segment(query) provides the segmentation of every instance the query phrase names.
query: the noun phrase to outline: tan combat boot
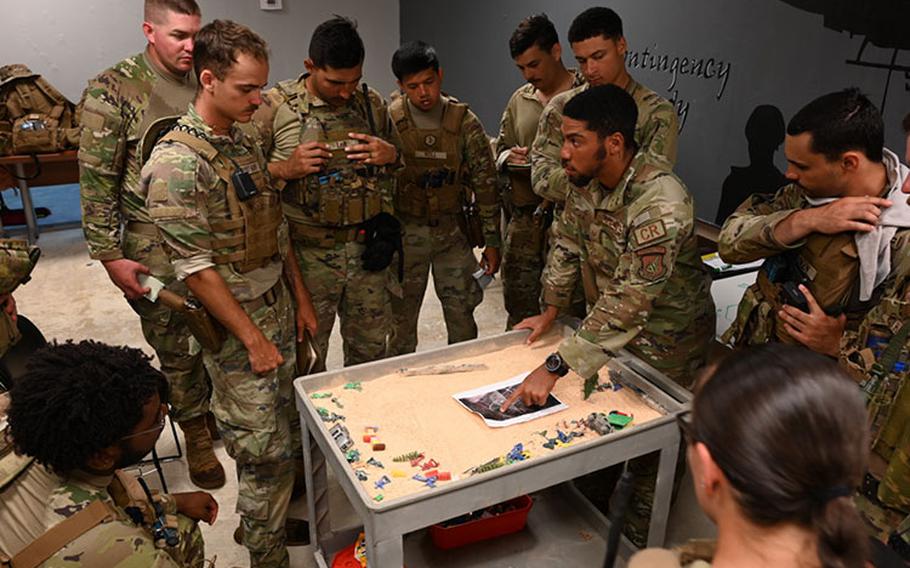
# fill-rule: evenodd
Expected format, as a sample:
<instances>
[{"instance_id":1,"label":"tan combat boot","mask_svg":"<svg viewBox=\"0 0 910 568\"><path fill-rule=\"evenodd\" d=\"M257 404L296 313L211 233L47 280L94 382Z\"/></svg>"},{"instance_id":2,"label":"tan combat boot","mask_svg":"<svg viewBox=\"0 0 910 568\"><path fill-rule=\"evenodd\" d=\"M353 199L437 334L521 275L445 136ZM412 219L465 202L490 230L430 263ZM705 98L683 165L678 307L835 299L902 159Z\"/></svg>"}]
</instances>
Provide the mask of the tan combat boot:
<instances>
[{"instance_id":1,"label":"tan combat boot","mask_svg":"<svg viewBox=\"0 0 910 568\"><path fill-rule=\"evenodd\" d=\"M216 489L222 487L226 481L224 470L213 450L212 439L206 423L206 417L203 415L198 417L178 423L185 435L186 454L191 481L197 486L204 489Z\"/></svg>"}]
</instances>

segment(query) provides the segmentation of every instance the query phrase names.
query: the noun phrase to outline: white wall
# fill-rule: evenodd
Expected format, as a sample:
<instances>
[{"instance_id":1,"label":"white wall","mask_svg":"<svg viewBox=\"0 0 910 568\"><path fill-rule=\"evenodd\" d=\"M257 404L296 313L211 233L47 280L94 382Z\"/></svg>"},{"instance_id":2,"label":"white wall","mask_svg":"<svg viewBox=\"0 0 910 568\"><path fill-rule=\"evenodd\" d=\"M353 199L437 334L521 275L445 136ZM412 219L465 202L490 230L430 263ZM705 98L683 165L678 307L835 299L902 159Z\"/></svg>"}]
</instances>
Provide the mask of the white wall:
<instances>
[{"instance_id":1,"label":"white wall","mask_svg":"<svg viewBox=\"0 0 910 568\"><path fill-rule=\"evenodd\" d=\"M143 0L0 0L0 64L23 63L40 73L72 100L78 101L88 79L117 61L144 49L145 41L141 31ZM283 0L284 8L280 11L261 11L258 0L198 0L203 13L203 23L218 18L232 19L251 27L268 42L271 52L270 82L298 76L302 71L311 32L321 22L335 14L356 18L366 47L365 80L385 95L393 89L394 81L389 65L392 54L399 44L399 0Z\"/></svg>"}]
</instances>

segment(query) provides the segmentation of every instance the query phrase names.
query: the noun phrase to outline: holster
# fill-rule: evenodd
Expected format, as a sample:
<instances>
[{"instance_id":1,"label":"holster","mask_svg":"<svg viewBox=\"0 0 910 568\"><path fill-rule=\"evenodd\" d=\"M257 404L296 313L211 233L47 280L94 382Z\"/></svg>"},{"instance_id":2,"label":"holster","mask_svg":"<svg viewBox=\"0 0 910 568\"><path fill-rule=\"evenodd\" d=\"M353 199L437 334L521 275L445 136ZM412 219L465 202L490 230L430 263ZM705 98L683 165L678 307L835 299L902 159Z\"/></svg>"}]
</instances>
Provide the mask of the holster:
<instances>
[{"instance_id":1,"label":"holster","mask_svg":"<svg viewBox=\"0 0 910 568\"><path fill-rule=\"evenodd\" d=\"M536 254L543 254L546 249L547 243L547 236L549 229L553 221L553 211L552 202L545 200L537 206L533 214L534 231L532 235L531 250Z\"/></svg>"},{"instance_id":2,"label":"holster","mask_svg":"<svg viewBox=\"0 0 910 568\"><path fill-rule=\"evenodd\" d=\"M482 224L476 204L466 200L462 208L462 212L458 217L459 226L466 238L469 244L473 248L483 248L485 245L485 241Z\"/></svg>"},{"instance_id":3,"label":"holster","mask_svg":"<svg viewBox=\"0 0 910 568\"><path fill-rule=\"evenodd\" d=\"M213 352L219 352L226 338L226 332L222 325L210 315L206 308L196 298L186 298L167 290L161 290L158 295L158 300L163 304L171 309L184 314L188 329L204 349Z\"/></svg>"}]
</instances>

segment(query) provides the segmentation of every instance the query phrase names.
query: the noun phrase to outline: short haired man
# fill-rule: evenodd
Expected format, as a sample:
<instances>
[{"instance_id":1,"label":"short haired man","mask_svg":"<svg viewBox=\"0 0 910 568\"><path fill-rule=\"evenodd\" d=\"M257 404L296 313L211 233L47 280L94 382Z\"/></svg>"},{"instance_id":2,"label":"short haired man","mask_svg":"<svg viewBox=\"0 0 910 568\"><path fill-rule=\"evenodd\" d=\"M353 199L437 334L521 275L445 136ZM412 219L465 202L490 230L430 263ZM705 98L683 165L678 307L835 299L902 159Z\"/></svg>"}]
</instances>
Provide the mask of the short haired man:
<instances>
[{"instance_id":1,"label":"short haired man","mask_svg":"<svg viewBox=\"0 0 910 568\"><path fill-rule=\"evenodd\" d=\"M469 240L464 209L467 204L476 204L485 242L481 262L485 274L494 275L500 263L500 208L496 185L496 172L488 138L478 118L467 105L441 93L443 74L435 49L421 40L404 44L393 55L391 66L402 94L389 104L389 113L400 141L405 167L399 171L395 210L404 227L404 274L402 298L392 297L391 303L394 325L390 347L390 356L416 351L418 317L432 267L436 292L441 302L450 344L476 338L478 329L472 313L482 300L484 292L473 275L479 268L472 249L478 245Z\"/></svg>"},{"instance_id":2,"label":"short haired man","mask_svg":"<svg viewBox=\"0 0 910 568\"><path fill-rule=\"evenodd\" d=\"M678 127L677 116L672 104L632 78L625 67L625 56L627 45L620 16L608 7L591 7L577 16L569 28L568 39L586 83L551 99L541 116L537 134L531 150L532 176L533 190L540 196L561 205L565 201L569 188L566 175L559 158L563 144L562 127L562 109L568 101L580 92L594 86L612 84L624 89L632 96L638 109L638 120L635 126L635 142L641 150L665 158L671 166L676 162Z\"/></svg>"},{"instance_id":3,"label":"short haired man","mask_svg":"<svg viewBox=\"0 0 910 568\"><path fill-rule=\"evenodd\" d=\"M390 269L367 270L362 259L365 249L363 223L383 212L391 213L395 170L399 163L394 132L382 97L371 88L367 97L361 83L365 50L354 21L337 16L320 24L312 34L303 76L282 82L265 94L263 106L255 117L270 162L269 171L279 181L284 209L290 225L291 236L307 287L312 294L320 324L314 338L320 361L315 370L324 370L330 334L337 314L340 318L345 366L385 358L391 322L388 289L398 287Z\"/></svg>"},{"instance_id":4,"label":"short haired man","mask_svg":"<svg viewBox=\"0 0 910 568\"><path fill-rule=\"evenodd\" d=\"M316 330L315 314L290 246L277 192L272 186L264 156L255 141L241 132L235 123L248 122L261 102L261 89L268 83L268 54L265 42L254 31L230 21L216 20L202 28L197 36L194 64L200 91L188 111L157 143L141 173L149 209L176 275L229 334L219 347L209 345L203 348L204 361L213 382L212 409L229 455L236 461L239 485L237 508L242 518L238 536L250 552L252 567L287 566L285 518L294 482L294 456L301 454L299 420L295 409L292 382L295 375L295 338L301 342L305 329ZM291 293L298 304L295 314Z\"/></svg>"},{"instance_id":5,"label":"short haired man","mask_svg":"<svg viewBox=\"0 0 910 568\"><path fill-rule=\"evenodd\" d=\"M83 96L84 104L79 155L83 232L92 258L100 261L140 318L144 336L154 350L171 387L172 417L185 433L188 465L192 483L204 488L217 488L225 484L225 473L213 451L211 433L206 423L211 385L203 367L201 353L191 348L184 316L143 297L151 289L140 282L139 277L148 274L164 282L171 291L185 295L185 287L175 279L147 210L139 182L141 163L141 142L150 126L159 118L182 114L195 95L196 83L192 69L193 39L200 26L200 9L194 0L146 0L143 29L148 42L145 51L121 61L92 79Z\"/></svg>"},{"instance_id":6,"label":"short haired man","mask_svg":"<svg viewBox=\"0 0 910 568\"><path fill-rule=\"evenodd\" d=\"M196 521L215 522L219 505L208 493L200 492L156 496L152 498L161 511L155 511L136 479L118 470L135 464L153 448L166 422L168 386L164 376L149 365L149 358L137 349L84 341L46 346L32 356L27 373L12 385L8 415L9 439L14 447L0 453L0 557L12 557L12 566L26 565L26 557L45 566L85 567L123 565L175 567L199 567L204 563L204 543ZM160 549L155 542L162 538L153 525L160 520L179 537L176 543ZM53 543L67 524L76 528L75 535ZM174 524L165 515L178 515Z\"/></svg>"},{"instance_id":7,"label":"short haired man","mask_svg":"<svg viewBox=\"0 0 910 568\"><path fill-rule=\"evenodd\" d=\"M561 154L567 176L573 185L548 260L543 297L545 311L518 324L515 329L531 329L529 341L533 341L550 328L560 309L569 306L579 276L591 309L578 330L524 380L504 407L520 397L525 404L543 404L558 379L571 371L583 380L586 397L597 387L599 372L619 349L626 349L686 388L692 388L697 370L705 364L708 348L714 336L715 312L710 293L710 280L697 251L693 200L680 179L673 174L667 161L637 147L634 137L638 109L632 96L616 85L601 85L580 92L565 105L562 130L564 141ZM636 491L638 502L626 525L627 533L638 546L645 545L650 504L656 471L657 453L632 461L637 474Z\"/></svg>"},{"instance_id":8,"label":"short haired man","mask_svg":"<svg viewBox=\"0 0 910 568\"><path fill-rule=\"evenodd\" d=\"M800 343L813 350L837 357L843 353L844 332L855 332L867 312L894 293L894 270L900 267L910 235L910 217L905 216L900 191L908 173L895 154L884 148L883 121L877 108L855 88L820 96L800 110L788 123L785 150L789 164L786 176L790 182L770 198L751 197L724 223L719 240L719 252L725 261L739 263L768 258L759 273L758 282L747 290L738 308L737 319L725 337L735 345L759 344L776 340Z\"/></svg>"},{"instance_id":9,"label":"short haired man","mask_svg":"<svg viewBox=\"0 0 910 568\"><path fill-rule=\"evenodd\" d=\"M738 307L736 320L724 338L737 346L777 341L796 343L838 359L863 386L869 400L875 451L888 461L901 441L904 421L888 419L894 409L903 408L894 389L906 378L910 307L910 207L901 189L908 186L908 169L884 144L882 116L872 102L855 88L822 95L801 109L788 123L785 150L789 165L786 175L790 182L770 198L751 197L723 224L718 249L724 261L737 263L765 259L755 285L747 289ZM909 494L896 491L887 474L878 493L884 503L910 511Z\"/></svg>"},{"instance_id":10,"label":"short haired man","mask_svg":"<svg viewBox=\"0 0 910 568\"><path fill-rule=\"evenodd\" d=\"M567 70L561 60L562 50L555 27L545 14L537 14L523 19L510 38L509 45L511 57L527 82L512 94L503 113L496 143L497 167L508 175L509 189L504 196L504 207L508 213L502 263L503 298L508 316L507 327L510 328L523 319L538 313L541 290L541 278L546 256L545 246L546 218L549 205L531 189L531 168L528 154L536 135L540 116L546 104L556 95L583 84L584 78L580 73Z\"/></svg>"}]
</instances>

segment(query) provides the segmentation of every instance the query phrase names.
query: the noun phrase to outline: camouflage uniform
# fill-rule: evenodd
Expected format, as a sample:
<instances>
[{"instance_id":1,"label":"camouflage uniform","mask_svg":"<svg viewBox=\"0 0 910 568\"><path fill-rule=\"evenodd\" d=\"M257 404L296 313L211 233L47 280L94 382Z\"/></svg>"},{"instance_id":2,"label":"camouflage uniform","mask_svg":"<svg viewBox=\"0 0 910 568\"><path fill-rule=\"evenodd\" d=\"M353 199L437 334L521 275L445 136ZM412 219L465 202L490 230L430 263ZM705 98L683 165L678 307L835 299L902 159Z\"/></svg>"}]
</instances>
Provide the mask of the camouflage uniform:
<instances>
[{"instance_id":1,"label":"camouflage uniform","mask_svg":"<svg viewBox=\"0 0 910 568\"><path fill-rule=\"evenodd\" d=\"M195 95L196 83L194 73L189 73L185 82L180 82L153 64L146 53L141 53L120 62L91 80L83 96L82 131L79 150L80 184L84 235L92 258L101 261L127 258L148 266L152 274L177 293L186 294L185 286L176 280L145 206L145 198L139 183L141 150L139 146L145 131L158 118L182 114ZM184 422L207 413L210 388L198 347L190 342L183 316L144 298L128 301L141 319L143 334L156 353L170 385L172 416L176 422Z\"/></svg>"},{"instance_id":2,"label":"camouflage uniform","mask_svg":"<svg viewBox=\"0 0 910 568\"><path fill-rule=\"evenodd\" d=\"M393 165L364 168L346 159L343 146L354 142L347 137L349 132L371 134L364 96L359 89L342 107L333 107L307 91L304 75L295 80L283 81L264 95L264 103L253 118L270 163L288 159L298 145L310 141L319 141L329 145L334 155L322 172L287 182L277 181L305 285L311 294L319 325L315 339L320 362L315 371L324 370L329 338L337 315L341 321L345 365L353 365L385 357L390 328L389 289L399 291L391 271L369 272L362 267L363 244L359 224L381 211L391 212L394 188ZM370 106L378 136L398 146L384 102L376 91L370 89Z\"/></svg>"},{"instance_id":3,"label":"camouflage uniform","mask_svg":"<svg viewBox=\"0 0 910 568\"><path fill-rule=\"evenodd\" d=\"M559 353L574 372L586 379L595 376L618 350L624 348L688 389L692 386L697 368L704 365L715 327L715 310L710 294L710 280L697 252L693 200L680 180L669 170L666 161L639 151L616 188L607 191L596 179L585 188L574 188L568 198L547 263L548 270L544 284L544 304L565 308L570 304L579 272L590 309L579 330L559 346ZM625 531L636 545L645 545L659 457L656 453L632 460L630 467L636 473L634 498ZM612 473L599 473L593 485L607 485L601 480Z\"/></svg>"},{"instance_id":4,"label":"camouflage uniform","mask_svg":"<svg viewBox=\"0 0 910 568\"><path fill-rule=\"evenodd\" d=\"M4 519L4 531L19 535L17 542L29 542L64 520L79 512L94 501L104 501L117 516L116 520L99 524L73 540L40 565L45 568L112 567L124 568L132 566L198 568L204 565L204 541L196 522L177 513L175 501L168 495L158 496L166 515L177 515L177 525L180 541L177 547L156 548L149 526L134 524L123 508L114 502L108 488L114 479L114 475L98 476L78 471L61 478L49 472L36 462L18 478L5 488L0 506L0 518ZM41 512L20 506L31 500L25 496L36 492L45 498L46 508ZM20 550L0 550L0 553L14 556Z\"/></svg>"},{"instance_id":5,"label":"camouflage uniform","mask_svg":"<svg viewBox=\"0 0 910 568\"><path fill-rule=\"evenodd\" d=\"M287 226L280 209L277 195L271 188L265 158L253 141L234 126L229 136L216 136L191 105L176 127L157 144L142 172L142 183L147 189L149 211L160 233L178 278L182 279L204 269L215 269L252 321L279 350L285 362L278 369L261 376L252 373L246 347L230 333L218 352L203 350L205 365L213 382L212 409L228 453L236 462L238 474L238 502L244 545L250 550L252 566L288 566L284 523L294 479L294 455L301 453L299 419L293 403L292 382L295 375L295 317L290 295L282 277L283 261L287 254ZM251 174L260 193L241 207L224 179L224 156ZM218 152L215 158L190 147L187 142L169 138L179 132L188 132L195 140L204 139ZM266 251L257 257L253 252Z\"/></svg>"},{"instance_id":6,"label":"camouflage uniform","mask_svg":"<svg viewBox=\"0 0 910 568\"><path fill-rule=\"evenodd\" d=\"M29 245L26 241L13 239L0 239L0 300L4 300L21 284L28 281L37 259L37 247ZM0 357L4 356L8 350L22 338L16 323L4 309L0 309ZM0 304L1 308L5 304Z\"/></svg>"},{"instance_id":7,"label":"camouflage uniform","mask_svg":"<svg viewBox=\"0 0 910 568\"><path fill-rule=\"evenodd\" d=\"M513 93L502 115L495 150L498 168L508 174L509 186L503 197L504 206L508 212L501 274L505 307L508 314L507 329L526 318L540 313L541 278L546 258L544 219L543 210L538 210L543 200L532 192L530 166L518 167L508 165L507 160L511 147L525 147L530 151L544 107L539 98L539 92L532 84L525 84ZM573 88L583 84L583 75L574 71Z\"/></svg>"},{"instance_id":8,"label":"camouflage uniform","mask_svg":"<svg viewBox=\"0 0 910 568\"><path fill-rule=\"evenodd\" d=\"M899 364L885 373L882 382L875 381L872 375L873 365L882 354L884 347L910 317L910 229L899 229L890 242L892 270L888 277L877 287L869 301L856 304L851 300L846 307L847 327L841 341L839 362L864 388L874 401L870 406L874 445L873 450L889 463L878 493L880 500L888 505L910 512L910 392L902 388L908 373L907 364L910 360L910 342L906 342L898 358ZM719 251L725 262L737 263L748 262L802 249L812 237L787 246L774 241L773 232L778 223L796 211L810 207L802 189L795 183L782 188L772 197L753 196L741 205L726 221L720 234ZM765 280L761 273L758 283L747 289L739 305L736 320L724 338L739 345L750 345L779 340L776 323L780 300L772 296L774 291L760 285ZM884 163L889 176L889 188L899 188L909 172L887 148L884 153ZM834 242L840 235L817 235L820 240ZM827 281L809 283L810 290L827 285ZM858 270L859 263L854 253L848 260ZM854 243L853 233L845 233L848 244ZM767 275L767 262L760 271ZM826 267L813 267L822 272Z\"/></svg>"},{"instance_id":9,"label":"camouflage uniform","mask_svg":"<svg viewBox=\"0 0 910 568\"><path fill-rule=\"evenodd\" d=\"M496 187L496 173L489 141L478 118L464 104L444 95L440 100L439 115L431 118L412 106L402 95L391 102L389 111L401 142L405 167L400 171L395 210L403 224L405 265L402 297L391 297L394 326L389 351L391 356L414 352L418 343L417 324L431 265L437 295L441 302L450 344L476 338L478 331L472 312L482 300L484 293L472 275L479 267L471 246L459 226L463 204L470 192L478 205L486 246L501 247L500 222L501 215ZM414 115L426 118L426 124L420 124Z\"/></svg>"},{"instance_id":10,"label":"camouflage uniform","mask_svg":"<svg viewBox=\"0 0 910 568\"><path fill-rule=\"evenodd\" d=\"M563 139L561 128L564 107L575 95L590 87L587 83L555 96L551 99L541 115L537 133L530 152L532 185L534 191L538 196L554 202L555 212L550 234L551 239L555 238L560 216L559 212L565 202L571 185L562 166L560 156ZM640 150L667 159L672 167L676 160L678 132L678 119L672 104L630 77L626 90L634 99L638 109L635 138ZM583 318L585 314L582 290L576 289L572 303L567 308L571 315Z\"/></svg>"}]
</instances>

